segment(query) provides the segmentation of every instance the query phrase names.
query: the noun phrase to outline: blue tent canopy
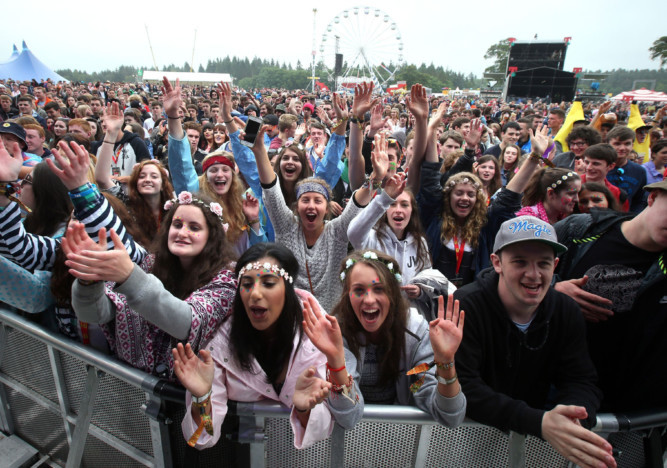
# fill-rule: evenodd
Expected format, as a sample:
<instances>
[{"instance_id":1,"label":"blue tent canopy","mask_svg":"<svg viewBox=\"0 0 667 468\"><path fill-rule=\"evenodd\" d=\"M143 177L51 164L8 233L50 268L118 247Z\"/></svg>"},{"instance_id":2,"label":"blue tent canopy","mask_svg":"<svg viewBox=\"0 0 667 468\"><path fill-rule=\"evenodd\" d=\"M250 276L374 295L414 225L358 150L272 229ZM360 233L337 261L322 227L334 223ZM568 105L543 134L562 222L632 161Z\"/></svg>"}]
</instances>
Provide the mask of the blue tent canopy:
<instances>
[{"instance_id":1,"label":"blue tent canopy","mask_svg":"<svg viewBox=\"0 0 667 468\"><path fill-rule=\"evenodd\" d=\"M5 64L12 61L19 56L19 53L17 48L15 44L14 43L12 53L9 59L1 63L2 64L4 65Z\"/></svg>"},{"instance_id":2,"label":"blue tent canopy","mask_svg":"<svg viewBox=\"0 0 667 468\"><path fill-rule=\"evenodd\" d=\"M53 71L36 57L28 48L24 40L20 55L14 45L14 51L9 61L0 64L0 78L9 79L9 78L20 81L30 80L34 79L38 81L50 79L55 82L60 81L69 81Z\"/></svg>"}]
</instances>

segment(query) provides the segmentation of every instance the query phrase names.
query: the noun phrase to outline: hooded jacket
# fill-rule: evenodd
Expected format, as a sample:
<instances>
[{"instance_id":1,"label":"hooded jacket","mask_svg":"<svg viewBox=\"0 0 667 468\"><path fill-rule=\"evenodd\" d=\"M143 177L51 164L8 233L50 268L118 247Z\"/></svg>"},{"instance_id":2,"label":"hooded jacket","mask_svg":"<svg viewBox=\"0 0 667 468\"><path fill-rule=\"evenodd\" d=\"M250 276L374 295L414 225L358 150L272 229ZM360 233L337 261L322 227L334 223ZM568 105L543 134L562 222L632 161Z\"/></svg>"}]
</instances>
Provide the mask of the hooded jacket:
<instances>
[{"instance_id":1,"label":"hooded jacket","mask_svg":"<svg viewBox=\"0 0 667 468\"><path fill-rule=\"evenodd\" d=\"M590 359L586 345L584 320L577 304L570 298L550 288L538 308L526 333L522 332L511 320L498 294L499 275L490 267L481 272L475 282L458 289L454 295L466 313L465 333L456 357L457 371L468 402L467 416L479 422L505 431L509 430L541 437L541 425L552 384L557 390L553 404L577 405L587 408L589 424L595 421L595 413L600 404L601 392L596 386L596 372Z\"/></svg>"}]
</instances>

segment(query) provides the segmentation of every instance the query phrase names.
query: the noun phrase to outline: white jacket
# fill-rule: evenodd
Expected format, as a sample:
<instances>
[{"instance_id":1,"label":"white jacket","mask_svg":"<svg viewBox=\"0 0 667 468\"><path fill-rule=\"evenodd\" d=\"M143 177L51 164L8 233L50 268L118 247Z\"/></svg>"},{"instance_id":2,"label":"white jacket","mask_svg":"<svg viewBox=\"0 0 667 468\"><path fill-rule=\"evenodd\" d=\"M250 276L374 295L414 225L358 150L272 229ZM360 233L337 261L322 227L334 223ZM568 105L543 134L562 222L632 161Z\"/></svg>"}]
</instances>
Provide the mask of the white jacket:
<instances>
[{"instance_id":1,"label":"white jacket","mask_svg":"<svg viewBox=\"0 0 667 468\"><path fill-rule=\"evenodd\" d=\"M412 234L408 234L404 240L399 240L391 229L385 229L380 234L374 227L377 222L385 213L389 207L395 200L384 191L371 201L351 222L348 227L348 239L355 249L374 249L385 253L395 258L399 265L402 275L402 284L407 285L413 277L423 269L430 268L431 264L429 257L425 259L423 267L418 269L417 252L417 240ZM429 250L425 240L422 236L423 251L428 255ZM419 216L414 211L411 216Z\"/></svg>"}]
</instances>

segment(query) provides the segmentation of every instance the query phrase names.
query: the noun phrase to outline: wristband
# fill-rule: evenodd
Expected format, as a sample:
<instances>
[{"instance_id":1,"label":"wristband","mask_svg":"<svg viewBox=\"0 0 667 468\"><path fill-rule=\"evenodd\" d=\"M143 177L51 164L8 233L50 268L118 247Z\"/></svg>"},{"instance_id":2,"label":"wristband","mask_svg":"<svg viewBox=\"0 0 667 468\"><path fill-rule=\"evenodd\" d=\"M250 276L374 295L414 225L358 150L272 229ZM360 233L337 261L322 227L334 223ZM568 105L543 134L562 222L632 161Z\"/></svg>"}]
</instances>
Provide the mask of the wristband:
<instances>
[{"instance_id":1,"label":"wristband","mask_svg":"<svg viewBox=\"0 0 667 468\"><path fill-rule=\"evenodd\" d=\"M180 120L180 117L172 117L167 115L167 118L173 120Z\"/></svg>"},{"instance_id":2,"label":"wristband","mask_svg":"<svg viewBox=\"0 0 667 468\"><path fill-rule=\"evenodd\" d=\"M446 370L451 368L454 367L455 362L453 359L452 361L445 363L435 362L436 365L438 369Z\"/></svg>"},{"instance_id":3,"label":"wristband","mask_svg":"<svg viewBox=\"0 0 667 468\"><path fill-rule=\"evenodd\" d=\"M202 405L211 397L212 391L212 387L206 394L201 397L197 397L193 395L192 396L192 402L197 405Z\"/></svg>"},{"instance_id":4,"label":"wristband","mask_svg":"<svg viewBox=\"0 0 667 468\"><path fill-rule=\"evenodd\" d=\"M457 377L456 375L450 379L444 378L440 376L437 376L438 380L439 383L445 385L450 385L456 382L457 381Z\"/></svg>"},{"instance_id":5,"label":"wristband","mask_svg":"<svg viewBox=\"0 0 667 468\"><path fill-rule=\"evenodd\" d=\"M225 125L234 121L233 117L232 119L231 119L227 121L223 121L223 122Z\"/></svg>"},{"instance_id":6,"label":"wristband","mask_svg":"<svg viewBox=\"0 0 667 468\"><path fill-rule=\"evenodd\" d=\"M326 364L326 368L331 372L339 372L345 369L346 367L346 365L344 363L342 367L335 369L334 369L330 367L328 361Z\"/></svg>"},{"instance_id":7,"label":"wristband","mask_svg":"<svg viewBox=\"0 0 667 468\"><path fill-rule=\"evenodd\" d=\"M110 141L106 140L103 140L103 143L107 143L110 144L115 145L115 142Z\"/></svg>"}]
</instances>

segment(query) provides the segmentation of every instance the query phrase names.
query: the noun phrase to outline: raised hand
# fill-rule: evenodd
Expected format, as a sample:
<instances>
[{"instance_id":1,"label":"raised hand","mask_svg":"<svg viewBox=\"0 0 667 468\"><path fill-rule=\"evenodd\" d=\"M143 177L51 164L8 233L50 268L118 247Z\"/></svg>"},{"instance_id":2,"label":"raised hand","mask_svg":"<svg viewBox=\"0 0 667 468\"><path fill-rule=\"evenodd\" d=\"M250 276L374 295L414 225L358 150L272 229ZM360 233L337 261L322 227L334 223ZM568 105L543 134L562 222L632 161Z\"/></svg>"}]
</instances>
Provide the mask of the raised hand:
<instances>
[{"instance_id":1,"label":"raised hand","mask_svg":"<svg viewBox=\"0 0 667 468\"><path fill-rule=\"evenodd\" d=\"M395 199L402 194L406 184L406 173L396 173L385 182L384 190L391 198Z\"/></svg>"},{"instance_id":2,"label":"raised hand","mask_svg":"<svg viewBox=\"0 0 667 468\"><path fill-rule=\"evenodd\" d=\"M369 127L369 137L375 136L377 132L381 130L386 122L389 120L389 117L382 118L383 106L380 104L375 105L371 112L371 117Z\"/></svg>"},{"instance_id":3,"label":"raised hand","mask_svg":"<svg viewBox=\"0 0 667 468\"><path fill-rule=\"evenodd\" d=\"M173 88L167 77L163 77L163 84L162 88L163 96L163 106L167 116L174 119L178 118L178 111L182 103L180 81L178 77Z\"/></svg>"},{"instance_id":4,"label":"raised hand","mask_svg":"<svg viewBox=\"0 0 667 468\"><path fill-rule=\"evenodd\" d=\"M549 127L543 124L539 124L536 130L530 129L530 136L532 151L542 156L547 148L549 144L549 137L548 135Z\"/></svg>"},{"instance_id":5,"label":"raised hand","mask_svg":"<svg viewBox=\"0 0 667 468\"><path fill-rule=\"evenodd\" d=\"M352 111L353 116L360 120L364 120L364 115L379 102L379 98L372 99L374 84L373 82L368 83L364 82L355 86L355 93L353 98Z\"/></svg>"},{"instance_id":6,"label":"raised hand","mask_svg":"<svg viewBox=\"0 0 667 468\"><path fill-rule=\"evenodd\" d=\"M466 142L466 147L470 149L474 149L478 146L480 142L483 129L483 125L480 119L473 119L471 122L471 128L467 135L464 138Z\"/></svg>"},{"instance_id":7,"label":"raised hand","mask_svg":"<svg viewBox=\"0 0 667 468\"><path fill-rule=\"evenodd\" d=\"M114 245L114 250L101 251L98 247L94 250L84 250L79 253L69 253L67 256L68 260L64 263L69 267L69 273L79 279L90 281L112 281L118 283L122 283L126 281L132 272L134 265L121 240L114 230L110 230L110 236Z\"/></svg>"},{"instance_id":8,"label":"raised hand","mask_svg":"<svg viewBox=\"0 0 667 468\"><path fill-rule=\"evenodd\" d=\"M254 197L249 193L247 193L245 198L242 203L243 212L248 220L250 221L259 219L259 203L258 199Z\"/></svg>"},{"instance_id":9,"label":"raised hand","mask_svg":"<svg viewBox=\"0 0 667 468\"><path fill-rule=\"evenodd\" d=\"M314 367L308 367L297 379L293 396L293 405L296 410L302 412L310 410L327 398L329 394L332 384L316 376L316 372Z\"/></svg>"},{"instance_id":10,"label":"raised hand","mask_svg":"<svg viewBox=\"0 0 667 468\"><path fill-rule=\"evenodd\" d=\"M345 363L343 339L341 330L336 318L321 311L314 297L309 296L303 305L303 327L304 331L310 340L327 358L330 367L337 369Z\"/></svg>"},{"instance_id":11,"label":"raised hand","mask_svg":"<svg viewBox=\"0 0 667 468\"><path fill-rule=\"evenodd\" d=\"M178 343L177 347L172 349L172 354L174 361L174 370L175 374L183 386L195 397L200 398L207 394L212 387L215 369L214 364L209 351L204 349L200 350L199 357L194 353L189 343L184 347L182 343Z\"/></svg>"},{"instance_id":12,"label":"raised hand","mask_svg":"<svg viewBox=\"0 0 667 468\"><path fill-rule=\"evenodd\" d=\"M440 124L447 110L448 106L446 102L441 102L434 114L432 116L429 122L429 130L434 131Z\"/></svg>"},{"instance_id":13,"label":"raised hand","mask_svg":"<svg viewBox=\"0 0 667 468\"><path fill-rule=\"evenodd\" d=\"M23 159L21 150L18 143L12 142L6 147L0 139L0 180L4 182L10 182L18 180L20 171L23 164Z\"/></svg>"},{"instance_id":14,"label":"raised hand","mask_svg":"<svg viewBox=\"0 0 667 468\"><path fill-rule=\"evenodd\" d=\"M388 143L384 134L375 134L374 145L371 155L371 160L373 168L373 179L381 182L384 178L388 170L389 162L387 150L388 148Z\"/></svg>"},{"instance_id":15,"label":"raised hand","mask_svg":"<svg viewBox=\"0 0 667 468\"><path fill-rule=\"evenodd\" d=\"M348 117L348 108L347 103L345 97L338 93L334 93L332 103L338 121L340 122Z\"/></svg>"},{"instance_id":16,"label":"raised hand","mask_svg":"<svg viewBox=\"0 0 667 468\"><path fill-rule=\"evenodd\" d=\"M90 158L89 154L85 148L73 141L69 144L65 141L60 141L57 148L52 149L54 157L60 168L50 159L46 159L46 162L49 167L62 181L66 188L70 191L85 185L88 181L88 171L90 163Z\"/></svg>"},{"instance_id":17,"label":"raised hand","mask_svg":"<svg viewBox=\"0 0 667 468\"><path fill-rule=\"evenodd\" d=\"M98 233L98 243L95 243L85 230L85 224L75 221L70 223L67 229L66 234L62 239L61 245L66 256L72 254L80 254L84 251L101 251L107 251L106 228L101 228Z\"/></svg>"},{"instance_id":18,"label":"raised hand","mask_svg":"<svg viewBox=\"0 0 667 468\"><path fill-rule=\"evenodd\" d=\"M117 102L113 102L105 107L103 111L102 120L104 121L106 129L106 133L110 135L115 138L124 125L124 117L121 111Z\"/></svg>"},{"instance_id":19,"label":"raised hand","mask_svg":"<svg viewBox=\"0 0 667 468\"><path fill-rule=\"evenodd\" d=\"M462 340L465 315L464 311L459 311L459 301L454 299L451 293L448 297L448 301L445 314L444 300L443 296L439 296L438 301L438 318L429 323L429 333L431 344L434 354L434 361L444 363L453 361L456 352Z\"/></svg>"},{"instance_id":20,"label":"raised hand","mask_svg":"<svg viewBox=\"0 0 667 468\"><path fill-rule=\"evenodd\" d=\"M222 82L217 85L217 90L219 97L220 114L224 119L226 121L230 120L233 107L232 102L232 98L231 87L228 83Z\"/></svg>"},{"instance_id":21,"label":"raised hand","mask_svg":"<svg viewBox=\"0 0 667 468\"><path fill-rule=\"evenodd\" d=\"M421 84L416 84L411 87L410 96L406 100L406 104L411 113L418 119L426 120L428 117L428 103L426 91Z\"/></svg>"}]
</instances>

